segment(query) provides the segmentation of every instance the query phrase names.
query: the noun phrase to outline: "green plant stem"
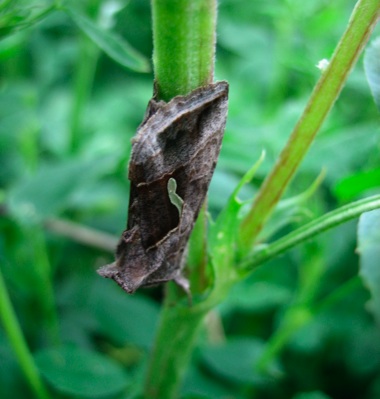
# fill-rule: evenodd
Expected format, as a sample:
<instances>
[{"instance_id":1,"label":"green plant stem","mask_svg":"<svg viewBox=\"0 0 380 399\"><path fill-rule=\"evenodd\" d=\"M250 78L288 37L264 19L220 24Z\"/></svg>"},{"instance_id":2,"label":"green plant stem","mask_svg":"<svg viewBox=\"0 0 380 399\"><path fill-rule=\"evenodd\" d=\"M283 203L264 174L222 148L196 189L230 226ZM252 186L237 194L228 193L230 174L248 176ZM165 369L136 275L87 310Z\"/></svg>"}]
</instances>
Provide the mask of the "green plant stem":
<instances>
[{"instance_id":1,"label":"green plant stem","mask_svg":"<svg viewBox=\"0 0 380 399\"><path fill-rule=\"evenodd\" d=\"M216 0L152 0L154 52L154 67L157 98L167 101L178 95L185 95L195 88L210 83L213 78L215 42L216 12ZM198 332L209 307L200 308L189 306L188 299L181 290L172 283L169 283L152 354L150 359L144 391L144 399L172 399L176 398ZM192 246L196 250L204 247L206 231L205 226L206 213L203 209L194 232L198 237L192 237ZM191 283L197 290L201 290L204 285L205 273L199 273L199 281L195 281L194 272L191 277ZM198 257L199 265L194 264L195 256L191 257L191 269L205 268L204 250L203 255Z\"/></svg>"},{"instance_id":2,"label":"green plant stem","mask_svg":"<svg viewBox=\"0 0 380 399\"><path fill-rule=\"evenodd\" d=\"M197 87L205 85L211 82L213 78L215 41L216 5L216 0L152 0L153 34L154 50L153 57L157 94L159 99L167 101L178 95L185 95Z\"/></svg>"},{"instance_id":3,"label":"green plant stem","mask_svg":"<svg viewBox=\"0 0 380 399\"><path fill-rule=\"evenodd\" d=\"M378 0L359 0L353 12L347 28L338 45L326 70L322 74L299 121L295 127L285 147L281 153L276 164L262 185L257 195L250 211L241 225L240 234L240 255L244 257L249 253L265 223L272 212L297 169L326 117L332 107L342 88L350 71L354 65L369 37L378 19L380 9Z\"/></svg>"},{"instance_id":4,"label":"green plant stem","mask_svg":"<svg viewBox=\"0 0 380 399\"><path fill-rule=\"evenodd\" d=\"M202 322L206 313L205 311L198 312L185 305L181 305L177 303L172 303L169 294L163 308L156 338L156 343L152 355L145 388L145 394L144 398L150 399L159 398L177 398L179 386L183 378L191 353L196 338ZM175 290L177 287L171 287Z\"/></svg>"},{"instance_id":5,"label":"green plant stem","mask_svg":"<svg viewBox=\"0 0 380 399\"><path fill-rule=\"evenodd\" d=\"M259 249L241 261L238 265L243 269L249 271L261 264L275 257L300 243L312 238L325 231L358 217L365 212L380 208L380 195L376 195L346 205L339 208L324 215L317 219L310 222L263 248Z\"/></svg>"},{"instance_id":6,"label":"green plant stem","mask_svg":"<svg viewBox=\"0 0 380 399\"><path fill-rule=\"evenodd\" d=\"M42 382L32 356L28 348L20 327L10 300L2 274L0 269L0 318L10 343L15 353L20 366L31 388L38 399L50 399L50 396Z\"/></svg>"}]
</instances>

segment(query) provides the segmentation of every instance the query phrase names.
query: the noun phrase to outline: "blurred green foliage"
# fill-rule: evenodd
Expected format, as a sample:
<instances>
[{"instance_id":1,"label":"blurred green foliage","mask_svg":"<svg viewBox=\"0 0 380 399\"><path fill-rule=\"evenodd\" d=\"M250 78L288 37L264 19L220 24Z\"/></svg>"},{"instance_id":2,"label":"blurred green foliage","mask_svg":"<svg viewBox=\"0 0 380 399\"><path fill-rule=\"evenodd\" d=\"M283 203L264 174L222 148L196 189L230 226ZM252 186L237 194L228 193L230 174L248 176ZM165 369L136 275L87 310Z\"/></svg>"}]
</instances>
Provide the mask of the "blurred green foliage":
<instances>
[{"instance_id":1,"label":"blurred green foliage","mask_svg":"<svg viewBox=\"0 0 380 399\"><path fill-rule=\"evenodd\" d=\"M143 290L130 298L113 283L97 276L94 269L111 260L113 254L75 242L43 227L47 218L64 218L117 236L124 229L128 200L127 169L131 138L142 119L153 88L153 74L137 72L136 63L120 65L106 54L109 41L122 36L139 62L151 58L152 46L149 0L89 0L81 2L80 14L67 13L43 1L4 1L0 5L0 200L0 266L24 334L42 374L56 398L131 398L140 391L146 362L153 340L162 288ZM251 277L232 289L230 297L210 317L193 358L182 392L182 398L332 399L375 399L380 397L380 331L366 305L370 295L359 278L355 241L356 223L348 223L259 268ZM216 78L230 81L229 119L221 156L209 193L210 214L218 214L242 176L265 150L267 155L252 184L243 188L243 198L251 198L275 161L321 72L315 66L321 58L329 58L347 23L355 1L245 0L221 0L219 6ZM327 175L317 192L285 222L278 236L343 203L380 191L380 170L378 113L368 88L362 62L358 63L333 111L287 192L288 199L307 189L325 167ZM0 328L0 398L32 397L4 332ZM99 49L81 30L81 17L90 19L97 30Z\"/></svg>"}]
</instances>

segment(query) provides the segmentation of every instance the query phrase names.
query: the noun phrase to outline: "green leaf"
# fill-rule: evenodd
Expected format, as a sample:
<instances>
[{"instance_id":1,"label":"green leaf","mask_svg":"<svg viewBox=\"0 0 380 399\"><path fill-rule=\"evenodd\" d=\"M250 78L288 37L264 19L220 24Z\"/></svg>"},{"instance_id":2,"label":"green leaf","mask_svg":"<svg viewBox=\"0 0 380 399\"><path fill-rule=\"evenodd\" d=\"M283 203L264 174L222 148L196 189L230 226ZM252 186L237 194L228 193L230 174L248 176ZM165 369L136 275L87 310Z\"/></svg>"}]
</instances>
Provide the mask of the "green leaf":
<instances>
[{"instance_id":1,"label":"green leaf","mask_svg":"<svg viewBox=\"0 0 380 399\"><path fill-rule=\"evenodd\" d=\"M358 233L358 246L357 251L360 257L360 275L364 283L367 287L371 295L370 309L379 323L380 321L380 268L379 264L380 254L380 210L376 210L362 214L359 220Z\"/></svg>"},{"instance_id":2,"label":"green leaf","mask_svg":"<svg viewBox=\"0 0 380 399\"><path fill-rule=\"evenodd\" d=\"M378 130L379 126L378 121L375 123L370 119L361 123L342 126L340 129L333 128L327 132L323 131L312 147L310 156L306 157L303 167L303 172L318 173L321 169L321 164L327 171L325 183L337 182L343 177L358 171L358 166L363 169L364 167L371 168L370 159L376 159L378 152L377 148L379 132ZM339 151L344 148L346 151Z\"/></svg>"},{"instance_id":3,"label":"green leaf","mask_svg":"<svg viewBox=\"0 0 380 399\"><path fill-rule=\"evenodd\" d=\"M367 78L368 83L370 87L375 103L380 111L380 38L376 38L368 48L365 53L364 60L364 66Z\"/></svg>"},{"instance_id":4,"label":"green leaf","mask_svg":"<svg viewBox=\"0 0 380 399\"><path fill-rule=\"evenodd\" d=\"M67 207L77 190L102 175L106 174L114 166L114 161L109 158L98 159L89 160L77 160L67 161L61 164L47 164L41 167L34 176L25 176L23 180L19 181L10 191L7 200L7 204L12 214L21 220L26 222L53 215Z\"/></svg>"},{"instance_id":5,"label":"green leaf","mask_svg":"<svg viewBox=\"0 0 380 399\"><path fill-rule=\"evenodd\" d=\"M17 33L19 34L14 34L0 41L0 60L4 61L5 60L10 58L16 55L20 50L26 39L26 35L23 33Z\"/></svg>"},{"instance_id":6,"label":"green leaf","mask_svg":"<svg viewBox=\"0 0 380 399\"><path fill-rule=\"evenodd\" d=\"M294 396L293 399L330 399L330 396L328 396L322 392L318 391L311 391L313 392L308 392L300 393Z\"/></svg>"},{"instance_id":7,"label":"green leaf","mask_svg":"<svg viewBox=\"0 0 380 399\"><path fill-rule=\"evenodd\" d=\"M342 201L349 201L353 199L368 190L376 187L380 188L380 168L370 170L353 174L340 180L335 187L334 191L336 196Z\"/></svg>"},{"instance_id":8,"label":"green leaf","mask_svg":"<svg viewBox=\"0 0 380 399\"><path fill-rule=\"evenodd\" d=\"M159 313L159 307L152 301L141 295L128 296L110 280L98 279L97 283L92 291L90 301L99 325L100 332L110 338L118 345L133 344L145 348L149 348L152 344L153 340Z\"/></svg>"},{"instance_id":9,"label":"green leaf","mask_svg":"<svg viewBox=\"0 0 380 399\"><path fill-rule=\"evenodd\" d=\"M235 174L231 172L231 167L227 170L217 167L213 176L211 182L208 193L208 208L212 211L220 212L226 205L231 195L234 191L241 178L241 174ZM245 185L239 194L244 199L248 199L253 198L256 191L252 185ZM244 174L247 169L245 169L243 173ZM250 165L253 163L251 161Z\"/></svg>"},{"instance_id":10,"label":"green leaf","mask_svg":"<svg viewBox=\"0 0 380 399\"><path fill-rule=\"evenodd\" d=\"M27 397L29 392L26 388L25 379L21 372L13 351L2 330L0 328L0 397L5 399L10 398L20 398Z\"/></svg>"},{"instance_id":11,"label":"green leaf","mask_svg":"<svg viewBox=\"0 0 380 399\"><path fill-rule=\"evenodd\" d=\"M375 379L374 380L371 384L371 385L368 391L369 391L368 399L369 398L373 398L371 399L379 398L380 396L380 379L379 377Z\"/></svg>"},{"instance_id":12,"label":"green leaf","mask_svg":"<svg viewBox=\"0 0 380 399\"><path fill-rule=\"evenodd\" d=\"M222 269L226 270L231 269L231 265L235 264L234 259L236 251L237 232L241 218L239 215L244 203L237 198L238 194L245 185L251 181L254 175L264 159L266 153L262 153L260 158L243 177L238 184L229 199L225 207L219 215L214 224L210 225L210 251L212 255L214 264L218 266L218 269Z\"/></svg>"},{"instance_id":13,"label":"green leaf","mask_svg":"<svg viewBox=\"0 0 380 399\"><path fill-rule=\"evenodd\" d=\"M230 384L227 384L223 381L212 376L201 367L197 367L197 365L191 364L188 370L181 392L182 393L181 398L186 399L227 399L229 398L240 399L244 398L236 392Z\"/></svg>"},{"instance_id":14,"label":"green leaf","mask_svg":"<svg viewBox=\"0 0 380 399\"><path fill-rule=\"evenodd\" d=\"M76 7L68 5L67 7L67 11L71 18L82 31L100 48L110 57L121 65L138 72L150 72L150 66L148 60L141 54L132 47L131 47L129 43L117 35L104 29L97 25Z\"/></svg>"},{"instance_id":15,"label":"green leaf","mask_svg":"<svg viewBox=\"0 0 380 399\"><path fill-rule=\"evenodd\" d=\"M263 342L259 340L246 338L235 338L222 345L209 346L205 347L201 350L202 358L206 365L215 373L235 383L243 383L256 385L267 382L273 378L269 375L260 373L255 370L255 364L260 358L265 346ZM272 375L280 374L278 368L273 362L268 368L269 373Z\"/></svg>"},{"instance_id":16,"label":"green leaf","mask_svg":"<svg viewBox=\"0 0 380 399\"><path fill-rule=\"evenodd\" d=\"M246 279L237 285L233 287L229 296L229 300L223 304L223 308L229 309L233 312L236 308L240 311L255 313L263 313L272 311L285 303L289 303L291 301L293 293L290 287L269 281L254 281L252 279Z\"/></svg>"},{"instance_id":17,"label":"green leaf","mask_svg":"<svg viewBox=\"0 0 380 399\"><path fill-rule=\"evenodd\" d=\"M130 379L121 366L109 358L103 355L78 348L68 346L64 346L58 349L48 349L38 352L35 356L36 363L43 377L59 392L80 397L93 398L102 398L117 394L124 390L130 382Z\"/></svg>"}]
</instances>

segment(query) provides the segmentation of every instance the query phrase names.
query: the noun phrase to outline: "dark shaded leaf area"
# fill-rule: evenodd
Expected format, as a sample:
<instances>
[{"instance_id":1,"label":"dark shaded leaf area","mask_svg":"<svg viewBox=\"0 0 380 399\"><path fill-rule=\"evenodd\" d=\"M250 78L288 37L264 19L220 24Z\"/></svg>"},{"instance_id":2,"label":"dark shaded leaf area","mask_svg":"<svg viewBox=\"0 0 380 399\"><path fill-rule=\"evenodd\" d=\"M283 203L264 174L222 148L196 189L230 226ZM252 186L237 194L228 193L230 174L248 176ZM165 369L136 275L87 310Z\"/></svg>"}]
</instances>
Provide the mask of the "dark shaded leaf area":
<instances>
[{"instance_id":1,"label":"dark shaded leaf area","mask_svg":"<svg viewBox=\"0 0 380 399\"><path fill-rule=\"evenodd\" d=\"M44 382L55 398L138 398L158 320L163 287L144 289L129 297L112 281L103 279L94 271L113 260L113 253L92 242L84 243L72 233L78 225L118 237L125 228L129 194L127 171L132 137L142 119L153 89L149 63L152 51L150 2L146 0L121 1L118 10L109 13L110 1L82 1L77 9L47 12L43 19L36 18L51 2L18 0L7 3L0 12L0 267L19 321ZM200 335L180 396L185 399L380 399L379 261L379 216L377 212L361 220L358 249L355 253L357 222L352 222L328 232L257 269L250 277L233 288L228 298L207 320L204 333ZM219 161L209 191L208 207L212 219L219 213L244 173L255 163L264 149L267 156L253 179L239 194L242 200L250 200L277 157L321 72L315 66L322 58L329 58L348 20L355 1L220 0L215 80L227 80L230 86L228 122ZM354 69L340 98L263 235L271 241L336 207L380 191L380 172L378 111L374 100L379 101L378 45L374 45L366 57L367 82L362 60ZM0 398L34 398L4 330L0 324ZM324 167L327 175L317 190L303 201L291 201L310 187ZM66 235L50 226L57 219L76 223Z\"/></svg>"}]
</instances>

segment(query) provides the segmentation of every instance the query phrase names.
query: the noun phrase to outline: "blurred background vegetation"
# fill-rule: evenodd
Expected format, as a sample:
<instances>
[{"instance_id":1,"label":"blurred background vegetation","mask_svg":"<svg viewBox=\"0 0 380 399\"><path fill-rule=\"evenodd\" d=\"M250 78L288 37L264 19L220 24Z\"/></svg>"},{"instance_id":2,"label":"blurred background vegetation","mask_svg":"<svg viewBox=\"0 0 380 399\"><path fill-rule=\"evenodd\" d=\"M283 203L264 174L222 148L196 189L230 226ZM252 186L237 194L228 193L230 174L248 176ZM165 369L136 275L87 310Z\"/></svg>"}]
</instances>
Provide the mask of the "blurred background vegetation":
<instances>
[{"instance_id":1,"label":"blurred background vegetation","mask_svg":"<svg viewBox=\"0 0 380 399\"><path fill-rule=\"evenodd\" d=\"M81 225L117 237L124 228L128 202L127 166L132 138L152 94L153 74L147 71L152 53L150 2L146 0L85 0L76 14L52 8L50 2L17 0L0 2L0 234L0 268L25 337L40 370L56 398L131 398L139 389L153 339L163 288L143 289L129 297L111 281L101 279L94 270L112 259L113 236L106 236L103 244L86 245L73 238ZM182 390L182 398L332 399L376 399L380 397L380 331L368 309L369 294L359 278L356 245L356 222L349 222L263 266L231 292L230 297L208 318L206 331L200 339ZM230 84L229 116L223 148L209 194L210 214L216 216L244 172L266 151L266 159L251 185L242 190L245 199L251 198L276 159L321 72L315 66L322 58L329 58L346 25L356 1L350 0L323 1L279 0L219 0L215 80L227 80ZM378 112L369 91L361 59L275 215L285 220L281 235L337 206L379 191L380 172ZM0 327L0 398L33 398L5 334ZM135 50L129 50L130 61L113 60L93 42L94 35L83 20L83 15L93 20L95 25L119 35ZM289 207L289 199L307 190L324 168L327 174L317 191ZM62 236L56 224L62 220L74 222ZM254 363L266 372L254 371Z\"/></svg>"}]
</instances>

